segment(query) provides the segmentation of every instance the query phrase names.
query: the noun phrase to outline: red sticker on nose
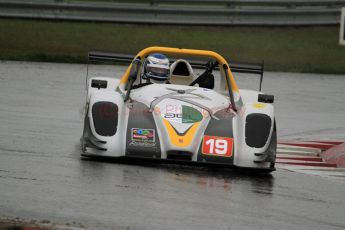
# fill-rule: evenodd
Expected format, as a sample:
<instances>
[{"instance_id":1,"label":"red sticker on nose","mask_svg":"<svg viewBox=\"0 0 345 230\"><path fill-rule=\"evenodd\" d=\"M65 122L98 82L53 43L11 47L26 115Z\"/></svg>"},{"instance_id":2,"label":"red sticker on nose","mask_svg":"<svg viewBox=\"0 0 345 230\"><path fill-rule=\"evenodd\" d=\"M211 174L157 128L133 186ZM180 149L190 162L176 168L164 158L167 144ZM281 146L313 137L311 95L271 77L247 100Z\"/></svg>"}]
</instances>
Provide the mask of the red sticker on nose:
<instances>
[{"instance_id":1,"label":"red sticker on nose","mask_svg":"<svg viewBox=\"0 0 345 230\"><path fill-rule=\"evenodd\" d=\"M233 138L224 137L212 136L204 135L202 147L202 153L205 155L221 156L226 157L230 157L232 156L233 148Z\"/></svg>"}]
</instances>

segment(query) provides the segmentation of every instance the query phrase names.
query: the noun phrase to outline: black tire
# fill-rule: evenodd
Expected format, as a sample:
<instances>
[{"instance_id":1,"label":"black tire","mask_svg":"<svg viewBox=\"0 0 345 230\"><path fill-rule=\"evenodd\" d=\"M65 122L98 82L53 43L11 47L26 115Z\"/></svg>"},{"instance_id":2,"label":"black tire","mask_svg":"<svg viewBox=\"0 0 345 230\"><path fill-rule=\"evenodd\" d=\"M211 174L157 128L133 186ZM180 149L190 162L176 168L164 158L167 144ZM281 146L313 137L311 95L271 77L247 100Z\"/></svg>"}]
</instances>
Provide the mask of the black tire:
<instances>
[{"instance_id":1,"label":"black tire","mask_svg":"<svg viewBox=\"0 0 345 230\"><path fill-rule=\"evenodd\" d=\"M274 119L274 124L272 136L271 138L274 146L275 146L275 152L273 160L273 162L271 162L270 167L270 168L274 169L275 167L276 158L277 148L277 135L276 122Z\"/></svg>"}]
</instances>

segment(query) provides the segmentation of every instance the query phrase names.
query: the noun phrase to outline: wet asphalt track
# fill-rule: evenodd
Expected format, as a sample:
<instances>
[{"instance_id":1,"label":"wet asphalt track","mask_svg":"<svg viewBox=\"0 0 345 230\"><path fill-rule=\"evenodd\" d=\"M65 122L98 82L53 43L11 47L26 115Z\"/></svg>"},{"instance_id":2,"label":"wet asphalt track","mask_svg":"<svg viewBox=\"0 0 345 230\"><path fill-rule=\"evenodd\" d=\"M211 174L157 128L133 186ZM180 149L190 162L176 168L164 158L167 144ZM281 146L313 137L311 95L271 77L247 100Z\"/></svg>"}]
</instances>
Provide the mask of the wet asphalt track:
<instances>
[{"instance_id":1,"label":"wet asphalt track","mask_svg":"<svg viewBox=\"0 0 345 230\"><path fill-rule=\"evenodd\" d=\"M82 117L85 98L85 65L5 62L0 64L0 217L20 218L42 220L63 224L70 223L74 226L82 226L93 229L279 229L345 229L345 183L324 179L320 177L300 174L279 169L270 176L243 175L232 171L201 169L173 166L145 166L117 164L109 162L93 162L80 159L79 140L82 130ZM276 108L279 138L287 139L305 137L328 139L341 138L345 139L345 76L310 75L266 73L263 90L276 95ZM256 88L251 77L241 76L240 87L247 83ZM120 72L125 69L118 66L115 70Z\"/></svg>"}]
</instances>

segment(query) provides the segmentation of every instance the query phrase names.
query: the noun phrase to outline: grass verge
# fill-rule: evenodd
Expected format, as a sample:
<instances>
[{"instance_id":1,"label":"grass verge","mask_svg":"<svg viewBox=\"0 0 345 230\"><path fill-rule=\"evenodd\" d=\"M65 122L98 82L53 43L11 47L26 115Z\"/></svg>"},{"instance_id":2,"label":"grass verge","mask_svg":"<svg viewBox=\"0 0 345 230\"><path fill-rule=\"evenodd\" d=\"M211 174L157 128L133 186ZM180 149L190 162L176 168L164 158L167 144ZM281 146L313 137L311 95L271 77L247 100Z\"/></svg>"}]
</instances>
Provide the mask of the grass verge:
<instances>
[{"instance_id":1,"label":"grass verge","mask_svg":"<svg viewBox=\"0 0 345 230\"><path fill-rule=\"evenodd\" d=\"M80 63L86 61L87 52L91 49L108 50L126 53L135 53L145 47L154 45L214 50L231 60L247 62L260 62L264 60L266 70L277 71L333 73L345 74L345 48L338 45L339 27L266 28L250 27L202 27L134 25L103 23L57 22L49 21L20 20L0 19L0 59L5 60L44 61Z\"/></svg>"}]
</instances>

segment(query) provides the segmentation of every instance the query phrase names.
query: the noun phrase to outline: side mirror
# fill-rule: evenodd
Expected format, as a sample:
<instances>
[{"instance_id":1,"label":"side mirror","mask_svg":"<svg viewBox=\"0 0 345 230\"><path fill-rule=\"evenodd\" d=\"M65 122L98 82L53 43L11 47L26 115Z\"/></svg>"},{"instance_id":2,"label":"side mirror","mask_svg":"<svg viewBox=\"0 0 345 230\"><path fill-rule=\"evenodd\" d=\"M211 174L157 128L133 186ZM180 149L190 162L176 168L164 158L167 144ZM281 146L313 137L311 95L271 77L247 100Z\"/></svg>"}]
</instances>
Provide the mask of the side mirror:
<instances>
[{"instance_id":1,"label":"side mirror","mask_svg":"<svg viewBox=\"0 0 345 230\"><path fill-rule=\"evenodd\" d=\"M274 101L274 95L263 94L259 94L258 97L258 102L269 103L273 103Z\"/></svg>"},{"instance_id":2,"label":"side mirror","mask_svg":"<svg viewBox=\"0 0 345 230\"><path fill-rule=\"evenodd\" d=\"M91 87L94 88L99 88L97 89L103 88L107 88L107 81L105 80L99 80L93 79L91 82Z\"/></svg>"}]
</instances>

